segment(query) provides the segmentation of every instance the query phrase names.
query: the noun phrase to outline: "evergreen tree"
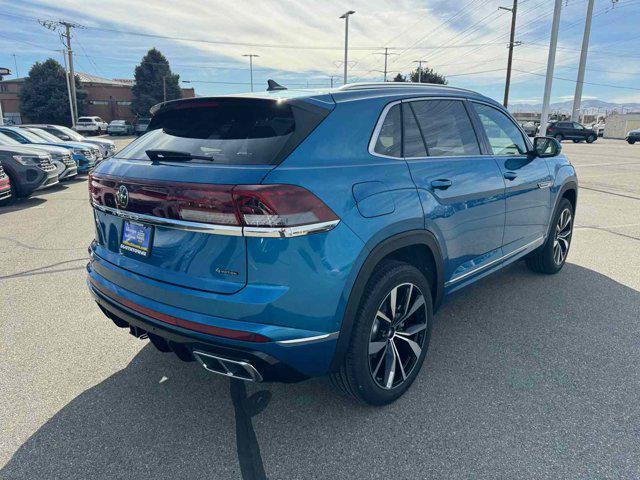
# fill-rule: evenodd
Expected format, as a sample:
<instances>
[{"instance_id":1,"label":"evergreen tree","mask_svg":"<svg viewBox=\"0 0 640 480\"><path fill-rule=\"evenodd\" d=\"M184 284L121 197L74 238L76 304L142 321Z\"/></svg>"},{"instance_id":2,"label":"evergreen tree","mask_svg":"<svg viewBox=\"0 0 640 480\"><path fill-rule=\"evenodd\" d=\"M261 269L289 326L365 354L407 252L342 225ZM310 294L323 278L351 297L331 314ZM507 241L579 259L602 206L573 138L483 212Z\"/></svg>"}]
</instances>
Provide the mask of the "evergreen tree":
<instances>
[{"instance_id":1,"label":"evergreen tree","mask_svg":"<svg viewBox=\"0 0 640 480\"><path fill-rule=\"evenodd\" d=\"M172 73L167 58L158 50L152 47L143 58L141 62L135 69L135 83L132 89L132 109L135 114L142 117L149 116L149 109L154 105L163 101L164 97L163 78L165 78L166 100L181 99L181 90L179 84L179 75Z\"/></svg>"},{"instance_id":2,"label":"evergreen tree","mask_svg":"<svg viewBox=\"0 0 640 480\"><path fill-rule=\"evenodd\" d=\"M71 116L65 70L56 60L50 58L43 62L37 62L32 66L19 94L21 112L28 121L35 123L47 123L71 126ZM86 92L81 89L81 84L76 76L75 82L79 116L83 114L85 107Z\"/></svg>"}]
</instances>

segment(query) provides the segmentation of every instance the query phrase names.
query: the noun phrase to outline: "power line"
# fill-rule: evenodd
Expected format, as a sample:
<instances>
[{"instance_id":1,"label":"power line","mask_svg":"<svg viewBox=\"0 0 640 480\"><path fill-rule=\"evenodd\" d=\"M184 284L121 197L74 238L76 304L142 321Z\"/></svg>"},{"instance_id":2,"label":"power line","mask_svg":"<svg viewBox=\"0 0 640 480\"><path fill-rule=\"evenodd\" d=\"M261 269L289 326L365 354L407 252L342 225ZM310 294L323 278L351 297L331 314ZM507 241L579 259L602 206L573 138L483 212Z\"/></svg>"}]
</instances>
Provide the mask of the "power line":
<instances>
[{"instance_id":1,"label":"power line","mask_svg":"<svg viewBox=\"0 0 640 480\"><path fill-rule=\"evenodd\" d=\"M600 86L612 88L625 89L640 91L640 88L634 87L616 85L592 82L588 82L584 81L583 83L589 85ZM546 75L544 74L522 70L513 68L513 70L522 73L532 75L545 77ZM555 76L551 77L558 80L568 81L571 82L576 83L576 79L570 79L562 77Z\"/></svg>"}]
</instances>

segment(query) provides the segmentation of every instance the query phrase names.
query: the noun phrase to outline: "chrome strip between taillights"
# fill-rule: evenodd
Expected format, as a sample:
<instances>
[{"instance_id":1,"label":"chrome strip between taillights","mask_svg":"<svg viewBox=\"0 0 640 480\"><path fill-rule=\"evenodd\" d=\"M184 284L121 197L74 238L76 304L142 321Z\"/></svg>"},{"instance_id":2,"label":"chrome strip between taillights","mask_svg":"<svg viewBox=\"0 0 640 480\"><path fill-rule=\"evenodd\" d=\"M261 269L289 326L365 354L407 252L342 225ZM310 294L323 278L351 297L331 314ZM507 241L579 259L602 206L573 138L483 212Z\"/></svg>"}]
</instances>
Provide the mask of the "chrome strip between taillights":
<instances>
[{"instance_id":1,"label":"chrome strip between taillights","mask_svg":"<svg viewBox=\"0 0 640 480\"><path fill-rule=\"evenodd\" d=\"M156 226L209 234L237 236L283 238L288 238L327 231L332 229L338 224L340 220L324 222L301 226L291 227L247 227L227 225L217 225L164 218L125 211L92 203L93 208L99 211L117 216L128 220L141 222Z\"/></svg>"}]
</instances>

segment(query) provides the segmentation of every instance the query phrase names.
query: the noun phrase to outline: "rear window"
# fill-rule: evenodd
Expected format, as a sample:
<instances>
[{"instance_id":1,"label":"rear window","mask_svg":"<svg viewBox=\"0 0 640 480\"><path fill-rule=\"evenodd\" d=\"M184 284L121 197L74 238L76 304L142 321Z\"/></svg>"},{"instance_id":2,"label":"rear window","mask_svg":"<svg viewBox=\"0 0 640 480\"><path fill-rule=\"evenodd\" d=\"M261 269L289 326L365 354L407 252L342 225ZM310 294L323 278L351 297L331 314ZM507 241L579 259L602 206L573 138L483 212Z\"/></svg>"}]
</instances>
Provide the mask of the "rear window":
<instances>
[{"instance_id":1,"label":"rear window","mask_svg":"<svg viewBox=\"0 0 640 480\"><path fill-rule=\"evenodd\" d=\"M80 117L77 121L77 123L93 123L94 120L90 118L86 118Z\"/></svg>"},{"instance_id":2,"label":"rear window","mask_svg":"<svg viewBox=\"0 0 640 480\"><path fill-rule=\"evenodd\" d=\"M148 160L147 150L164 150L188 153L195 156L206 157L219 164L277 164L289 155L327 115L330 111L299 100L282 102L266 99L224 98L199 102L178 103L161 110L152 118L146 134L119 153L119 158Z\"/></svg>"}]
</instances>

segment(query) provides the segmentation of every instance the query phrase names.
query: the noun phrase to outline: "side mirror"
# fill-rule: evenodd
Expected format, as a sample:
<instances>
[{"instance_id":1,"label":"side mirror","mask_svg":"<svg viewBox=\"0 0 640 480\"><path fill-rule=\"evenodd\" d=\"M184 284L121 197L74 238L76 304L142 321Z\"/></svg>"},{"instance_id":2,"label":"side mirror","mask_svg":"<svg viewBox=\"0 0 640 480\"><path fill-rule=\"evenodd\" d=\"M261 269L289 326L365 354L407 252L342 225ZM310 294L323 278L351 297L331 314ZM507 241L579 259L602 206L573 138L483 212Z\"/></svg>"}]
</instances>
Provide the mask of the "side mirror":
<instances>
[{"instance_id":1,"label":"side mirror","mask_svg":"<svg viewBox=\"0 0 640 480\"><path fill-rule=\"evenodd\" d=\"M549 157L553 157L559 155L562 149L561 144L555 138L549 137L535 137L533 142L535 155L542 158Z\"/></svg>"},{"instance_id":2,"label":"side mirror","mask_svg":"<svg viewBox=\"0 0 640 480\"><path fill-rule=\"evenodd\" d=\"M71 137L65 134L61 134L63 135L60 135L60 139L61 139L65 141L70 141L71 139Z\"/></svg>"}]
</instances>

